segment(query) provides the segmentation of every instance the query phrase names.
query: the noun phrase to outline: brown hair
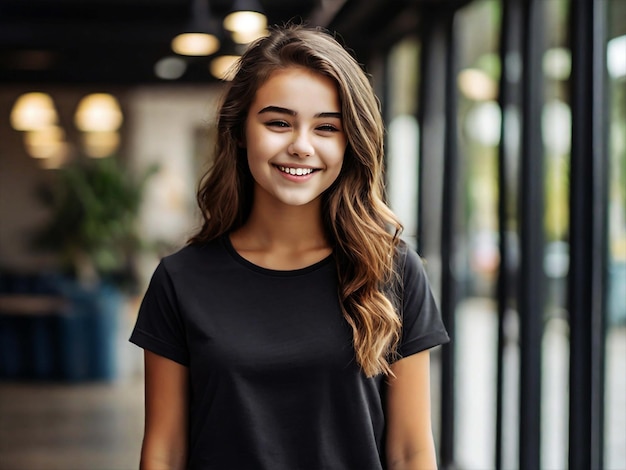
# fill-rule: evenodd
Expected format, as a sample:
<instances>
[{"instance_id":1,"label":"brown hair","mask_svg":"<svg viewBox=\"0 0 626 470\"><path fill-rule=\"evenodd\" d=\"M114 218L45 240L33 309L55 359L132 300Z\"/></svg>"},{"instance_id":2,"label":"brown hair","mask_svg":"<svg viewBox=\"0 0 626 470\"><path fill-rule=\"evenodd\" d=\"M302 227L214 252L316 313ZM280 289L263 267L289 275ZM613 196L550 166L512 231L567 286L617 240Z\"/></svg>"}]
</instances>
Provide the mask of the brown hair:
<instances>
[{"instance_id":1,"label":"brown hair","mask_svg":"<svg viewBox=\"0 0 626 470\"><path fill-rule=\"evenodd\" d=\"M274 71L292 66L304 67L330 78L336 83L341 104L342 120L348 143L340 176L322 196L323 219L327 236L333 247L339 278L339 295L344 316L352 328L356 359L367 376L390 372L390 361L399 340L401 325L399 316L384 288L395 280L394 259L401 224L383 201L383 125L379 104L368 78L354 58L329 34L321 30L295 25L272 28L269 35L253 43L242 56L226 92L218 117L215 162L202 180L196 197L204 219L202 227L190 242L205 242L240 227L249 216L252 204L253 183L242 146L246 117L256 92Z\"/></svg>"}]
</instances>

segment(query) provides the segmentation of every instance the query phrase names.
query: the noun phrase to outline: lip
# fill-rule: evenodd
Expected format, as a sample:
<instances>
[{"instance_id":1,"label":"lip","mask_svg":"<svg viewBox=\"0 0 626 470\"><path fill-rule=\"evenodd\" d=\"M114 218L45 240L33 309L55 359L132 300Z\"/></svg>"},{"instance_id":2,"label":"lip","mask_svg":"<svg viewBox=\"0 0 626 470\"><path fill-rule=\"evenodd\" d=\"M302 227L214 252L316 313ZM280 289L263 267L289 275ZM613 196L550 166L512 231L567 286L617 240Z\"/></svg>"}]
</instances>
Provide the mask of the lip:
<instances>
[{"instance_id":1,"label":"lip","mask_svg":"<svg viewBox=\"0 0 626 470\"><path fill-rule=\"evenodd\" d=\"M276 167L294 168L298 168L315 170L319 170L319 168L308 165L297 164L289 163L273 163L272 165Z\"/></svg>"}]
</instances>

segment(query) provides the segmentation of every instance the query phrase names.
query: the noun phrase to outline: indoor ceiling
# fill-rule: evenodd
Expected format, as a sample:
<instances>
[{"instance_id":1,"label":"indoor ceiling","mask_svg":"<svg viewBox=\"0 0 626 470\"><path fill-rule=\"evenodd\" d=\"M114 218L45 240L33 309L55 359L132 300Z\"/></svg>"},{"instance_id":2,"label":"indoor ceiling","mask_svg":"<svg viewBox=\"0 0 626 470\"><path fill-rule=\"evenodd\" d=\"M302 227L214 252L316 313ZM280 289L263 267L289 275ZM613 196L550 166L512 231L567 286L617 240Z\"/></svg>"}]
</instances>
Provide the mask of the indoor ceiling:
<instances>
[{"instance_id":1,"label":"indoor ceiling","mask_svg":"<svg viewBox=\"0 0 626 470\"><path fill-rule=\"evenodd\" d=\"M191 16L191 0L0 0L0 81L5 82L110 83L132 83L157 81L153 66L161 58L172 55L170 44L172 38L184 28ZM270 23L278 23L294 17L309 17L315 6L316 0L262 0L261 2ZM206 58L189 58L187 71L181 80L194 81L210 79ZM211 0L210 6L217 25L231 7L232 0Z\"/></svg>"},{"instance_id":2,"label":"indoor ceiling","mask_svg":"<svg viewBox=\"0 0 626 470\"><path fill-rule=\"evenodd\" d=\"M172 55L170 41L190 20L191 0L0 0L0 83L24 84L29 83L86 83L131 84L164 81L155 76L154 67L158 60ZM279 24L293 19L313 25L326 26L339 32L361 61L365 60L379 31L400 16L406 26L407 16L398 14L408 6L420 3L414 0L259 0L270 24ZM176 82L205 82L212 79L208 71L208 57L187 59L187 71ZM211 13L217 25L233 6L234 0L210 0Z\"/></svg>"}]
</instances>

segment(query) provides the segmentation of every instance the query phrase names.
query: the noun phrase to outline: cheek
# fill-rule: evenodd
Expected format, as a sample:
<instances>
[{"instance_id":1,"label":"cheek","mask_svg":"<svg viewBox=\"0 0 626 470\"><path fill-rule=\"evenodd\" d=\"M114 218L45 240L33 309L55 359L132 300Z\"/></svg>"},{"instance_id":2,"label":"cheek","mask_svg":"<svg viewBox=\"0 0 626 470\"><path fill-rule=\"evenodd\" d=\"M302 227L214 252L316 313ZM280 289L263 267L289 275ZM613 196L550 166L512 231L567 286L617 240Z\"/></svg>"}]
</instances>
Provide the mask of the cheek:
<instances>
[{"instance_id":1,"label":"cheek","mask_svg":"<svg viewBox=\"0 0 626 470\"><path fill-rule=\"evenodd\" d=\"M251 129L246 133L247 149L249 156L254 156L260 158L271 158L284 144L284 137L280 134L264 132L263 130Z\"/></svg>"},{"instance_id":2,"label":"cheek","mask_svg":"<svg viewBox=\"0 0 626 470\"><path fill-rule=\"evenodd\" d=\"M346 146L341 142L335 142L326 149L326 154L328 158L328 163L337 166L341 167L343 163L346 150Z\"/></svg>"}]
</instances>

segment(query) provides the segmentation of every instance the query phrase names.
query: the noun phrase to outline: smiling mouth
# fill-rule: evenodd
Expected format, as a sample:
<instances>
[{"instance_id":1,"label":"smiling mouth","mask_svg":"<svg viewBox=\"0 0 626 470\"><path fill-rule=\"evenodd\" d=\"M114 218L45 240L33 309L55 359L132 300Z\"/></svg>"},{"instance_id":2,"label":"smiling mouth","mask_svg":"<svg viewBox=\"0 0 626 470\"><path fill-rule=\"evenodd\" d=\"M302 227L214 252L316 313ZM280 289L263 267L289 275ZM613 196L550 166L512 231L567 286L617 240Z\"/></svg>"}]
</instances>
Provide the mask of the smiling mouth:
<instances>
[{"instance_id":1,"label":"smiling mouth","mask_svg":"<svg viewBox=\"0 0 626 470\"><path fill-rule=\"evenodd\" d=\"M310 168L295 168L278 165L275 167L278 168L281 172L294 176L305 176L310 174L318 170Z\"/></svg>"}]
</instances>

